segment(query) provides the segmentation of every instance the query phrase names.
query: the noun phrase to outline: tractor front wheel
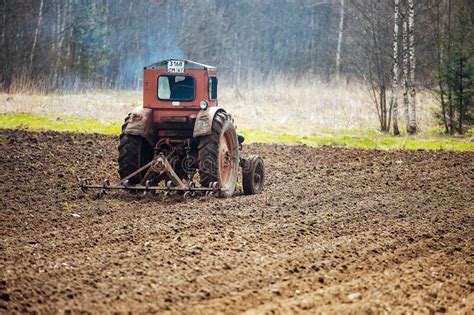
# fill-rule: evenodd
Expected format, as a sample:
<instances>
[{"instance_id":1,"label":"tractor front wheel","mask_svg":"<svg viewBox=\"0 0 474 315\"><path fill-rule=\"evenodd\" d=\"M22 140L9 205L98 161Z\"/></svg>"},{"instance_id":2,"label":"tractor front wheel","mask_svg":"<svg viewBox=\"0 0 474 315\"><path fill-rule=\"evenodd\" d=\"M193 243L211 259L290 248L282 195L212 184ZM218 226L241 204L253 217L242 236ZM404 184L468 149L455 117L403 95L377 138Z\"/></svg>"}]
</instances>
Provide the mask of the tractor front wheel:
<instances>
[{"instance_id":1,"label":"tractor front wheel","mask_svg":"<svg viewBox=\"0 0 474 315\"><path fill-rule=\"evenodd\" d=\"M220 197L229 197L233 195L235 190L238 174L238 166L239 156L237 136L235 128L229 115L224 112L218 112L214 117L211 134L201 138L198 146L199 156L199 170L200 182L203 187L208 187L213 182L217 182L221 190Z\"/></svg>"}]
</instances>

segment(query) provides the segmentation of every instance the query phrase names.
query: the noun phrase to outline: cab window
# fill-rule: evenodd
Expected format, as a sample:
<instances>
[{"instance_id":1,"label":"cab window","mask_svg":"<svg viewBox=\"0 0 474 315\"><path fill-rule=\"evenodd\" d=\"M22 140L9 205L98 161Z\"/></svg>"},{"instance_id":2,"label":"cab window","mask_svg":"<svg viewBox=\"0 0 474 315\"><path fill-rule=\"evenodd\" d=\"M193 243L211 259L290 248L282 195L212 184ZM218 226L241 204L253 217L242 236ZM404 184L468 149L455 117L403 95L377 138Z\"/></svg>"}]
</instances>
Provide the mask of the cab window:
<instances>
[{"instance_id":1,"label":"cab window","mask_svg":"<svg viewBox=\"0 0 474 315\"><path fill-rule=\"evenodd\" d=\"M217 86L218 84L217 77L209 77L208 85L209 93L209 99L212 100L216 100L217 98Z\"/></svg>"},{"instance_id":2,"label":"cab window","mask_svg":"<svg viewBox=\"0 0 474 315\"><path fill-rule=\"evenodd\" d=\"M193 76L175 75L160 75L158 78L158 97L160 100L179 101L190 101L194 99L195 82Z\"/></svg>"}]
</instances>

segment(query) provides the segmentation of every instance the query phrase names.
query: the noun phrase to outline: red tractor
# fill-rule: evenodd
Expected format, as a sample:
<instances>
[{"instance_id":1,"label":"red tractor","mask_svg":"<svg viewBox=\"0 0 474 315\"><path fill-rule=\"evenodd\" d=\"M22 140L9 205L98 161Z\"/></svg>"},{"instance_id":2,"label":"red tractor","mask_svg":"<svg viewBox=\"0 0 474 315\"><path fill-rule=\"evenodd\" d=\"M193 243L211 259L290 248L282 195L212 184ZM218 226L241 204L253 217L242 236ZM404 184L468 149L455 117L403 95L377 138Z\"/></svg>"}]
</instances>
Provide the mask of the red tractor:
<instances>
[{"instance_id":1,"label":"red tractor","mask_svg":"<svg viewBox=\"0 0 474 315\"><path fill-rule=\"evenodd\" d=\"M135 108L125 119L120 137L118 164L121 181L113 185L106 179L102 185L92 185L85 179L79 178L81 189L99 188L103 194L109 189L124 189L137 192L160 191L170 192L175 191L187 196L203 193L226 197L232 196L236 188L239 169L242 169L242 186L244 194L254 194L262 192L265 174L263 160L256 155L244 160L240 155L244 138L236 133L233 117L217 104L217 68L186 60L164 60L144 68L143 93L143 107Z\"/></svg>"}]
</instances>

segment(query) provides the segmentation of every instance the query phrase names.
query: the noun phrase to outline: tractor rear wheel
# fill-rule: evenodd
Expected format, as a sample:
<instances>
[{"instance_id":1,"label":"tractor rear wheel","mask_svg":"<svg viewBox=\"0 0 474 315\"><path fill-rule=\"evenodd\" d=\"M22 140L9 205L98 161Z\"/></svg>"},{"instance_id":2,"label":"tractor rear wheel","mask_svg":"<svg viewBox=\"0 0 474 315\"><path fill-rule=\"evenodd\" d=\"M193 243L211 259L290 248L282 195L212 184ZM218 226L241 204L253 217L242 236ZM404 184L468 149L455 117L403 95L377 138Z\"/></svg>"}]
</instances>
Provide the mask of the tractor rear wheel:
<instances>
[{"instance_id":1,"label":"tractor rear wheel","mask_svg":"<svg viewBox=\"0 0 474 315\"><path fill-rule=\"evenodd\" d=\"M120 136L120 143L118 148L119 154L118 158L120 179L123 179L148 163L153 159L153 151L150 145L146 139L140 136L126 134L125 131L128 124L129 117L128 115L122 127L122 132ZM141 179L145 175L145 171L144 171L129 179L129 183L133 185L140 183Z\"/></svg>"},{"instance_id":2,"label":"tractor rear wheel","mask_svg":"<svg viewBox=\"0 0 474 315\"><path fill-rule=\"evenodd\" d=\"M251 156L250 158L243 160L242 166L243 188L244 194L247 195L258 194L262 192L264 183L265 175L263 159L258 156Z\"/></svg>"},{"instance_id":3,"label":"tractor rear wheel","mask_svg":"<svg viewBox=\"0 0 474 315\"><path fill-rule=\"evenodd\" d=\"M238 174L238 166L239 156L237 136L236 131L230 116L224 112L218 112L214 117L212 128L212 132L210 135L201 137L198 148L199 154L199 168L200 184L204 187L208 187L213 182L217 182L221 189L220 197L229 197L233 195L235 190Z\"/></svg>"}]
</instances>

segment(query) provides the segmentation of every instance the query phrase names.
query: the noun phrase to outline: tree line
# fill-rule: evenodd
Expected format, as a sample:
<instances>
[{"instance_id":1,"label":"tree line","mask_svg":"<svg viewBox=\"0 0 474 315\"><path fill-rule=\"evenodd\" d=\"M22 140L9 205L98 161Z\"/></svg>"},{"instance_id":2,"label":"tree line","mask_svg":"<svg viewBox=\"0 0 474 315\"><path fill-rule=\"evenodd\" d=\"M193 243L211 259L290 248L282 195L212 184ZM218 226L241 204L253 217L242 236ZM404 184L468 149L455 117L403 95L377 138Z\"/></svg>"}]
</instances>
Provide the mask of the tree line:
<instances>
[{"instance_id":1,"label":"tree line","mask_svg":"<svg viewBox=\"0 0 474 315\"><path fill-rule=\"evenodd\" d=\"M343 80L365 80L370 87L374 105L377 110L381 130L400 134L398 119L403 116L408 133L416 133L416 91L421 88L434 90L439 96L440 109L438 118L447 133L462 132L472 124L473 63L474 39L474 2L467 0L228 0L140 0L0 0L1 51L0 56L0 89L7 92L15 82L28 82L48 90L63 89L85 89L91 87L114 88L140 88L142 67L165 58L185 58L217 66L222 79L238 88L270 81L279 76L303 84L312 77L328 82ZM402 103L398 105L398 96L401 92Z\"/></svg>"},{"instance_id":2,"label":"tree line","mask_svg":"<svg viewBox=\"0 0 474 315\"><path fill-rule=\"evenodd\" d=\"M134 88L140 84L141 70L145 66L164 58L185 58L217 66L224 77L234 83L244 84L252 77L264 78L281 73L297 77L307 72L329 76L333 72L336 42L330 30L337 26L337 5L327 1L314 2L309 0L290 1L286 0L242 0L238 1L220 0L141 0L1 0L2 32L1 81L3 89L7 90L15 78L26 77L34 81L45 82L52 88L66 88L79 85L107 86L117 88Z\"/></svg>"}]
</instances>

